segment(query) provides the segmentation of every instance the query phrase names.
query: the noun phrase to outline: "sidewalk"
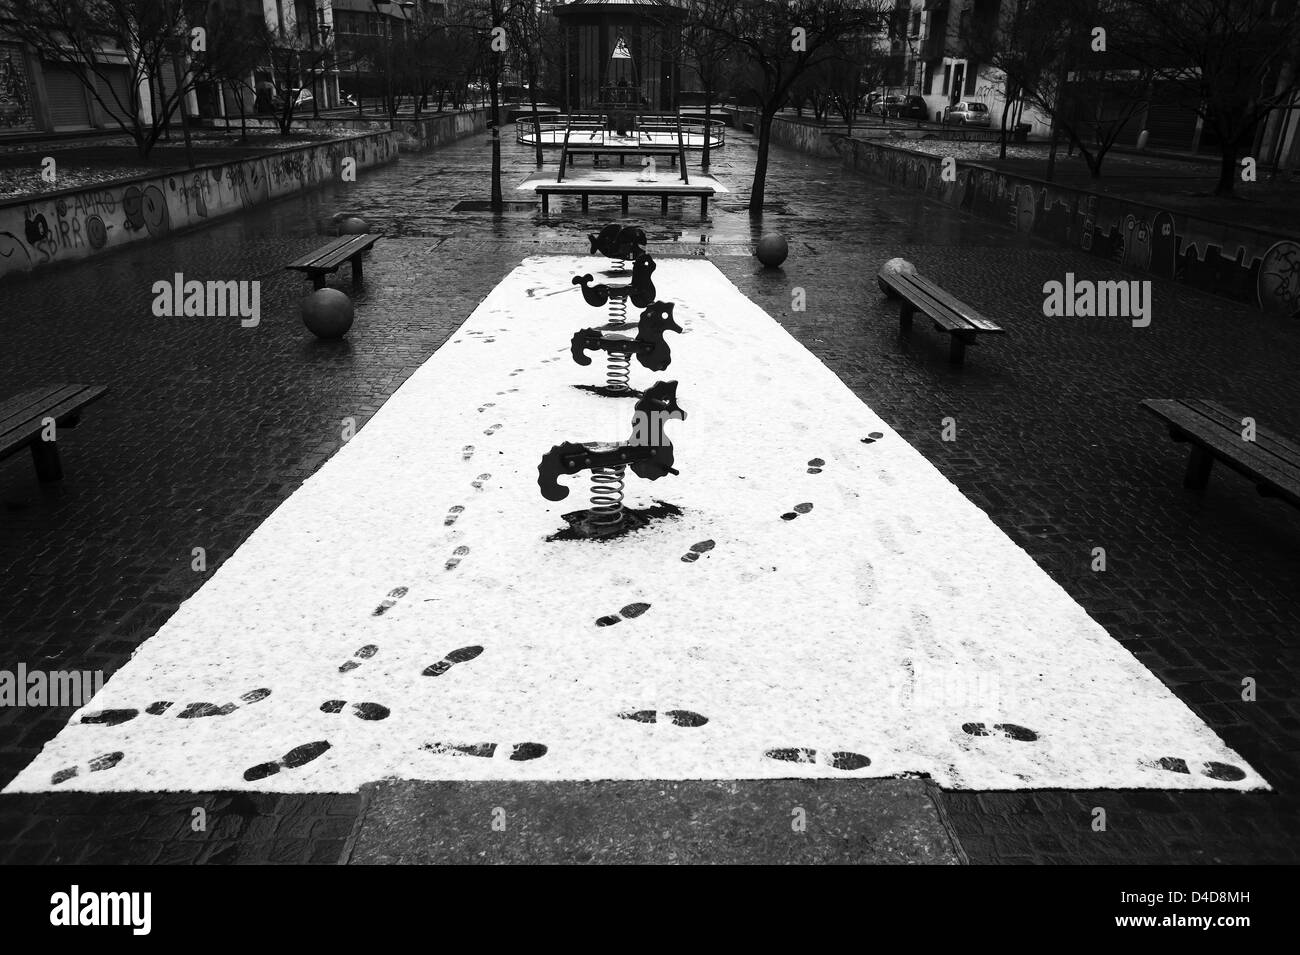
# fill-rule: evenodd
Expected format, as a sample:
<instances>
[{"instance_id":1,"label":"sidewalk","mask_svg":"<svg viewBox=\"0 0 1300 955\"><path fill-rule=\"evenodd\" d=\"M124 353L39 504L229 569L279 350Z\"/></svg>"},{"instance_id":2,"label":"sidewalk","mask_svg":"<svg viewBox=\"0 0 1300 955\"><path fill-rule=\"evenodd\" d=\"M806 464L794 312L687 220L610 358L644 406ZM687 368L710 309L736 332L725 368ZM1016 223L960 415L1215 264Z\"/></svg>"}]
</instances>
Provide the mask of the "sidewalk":
<instances>
[{"instance_id":1,"label":"sidewalk","mask_svg":"<svg viewBox=\"0 0 1300 955\"><path fill-rule=\"evenodd\" d=\"M1295 653L1298 516L1227 474L1217 475L1203 503L1187 498L1179 485L1184 454L1136 408L1141 397L1214 396L1294 435L1296 343L1290 327L1168 283L1156 283L1154 322L1147 330L1041 317L1042 282L1064 276L1111 278L1094 260L1015 236L806 156L775 148L764 228L755 229L735 196L702 224L689 211L660 221L656 202L633 208L659 254L706 254L744 293L778 320L933 464L1277 789L1273 794L1134 791L941 794L938 801L971 861L1295 861L1300 657ZM213 227L7 286L0 374L12 392L54 380L102 381L113 389L67 442L64 487L42 490L19 460L0 467L0 627L7 635L5 662L114 671L306 477L339 448L339 421L365 422L523 257L544 252L586 253L584 233L619 218L614 204L542 224L525 214L494 218L451 211L456 201L486 196L487 137L478 137L368 173L356 184L295 197ZM363 813L360 795L57 795L0 796L0 859L19 860L334 861ZM330 350L307 338L295 312L305 284L278 269L319 242L318 225L338 211L364 215L385 235L369 264L355 327L345 347ZM950 371L942 344L920 331L907 349L896 342L896 312L875 290L874 270L900 254L1009 329L1002 341L976 350L963 373ZM232 321L151 318L151 281L178 271L195 278L261 278L263 319L255 340ZM72 711L0 710L0 783L8 783L61 728ZM737 132L716 155L712 172L742 192L753 163L753 138ZM758 797L755 783L736 783L711 815L690 789L675 804L718 825ZM761 272L747 253L758 231L784 231L793 251L782 273ZM868 812L852 788L821 785L845 810L847 831L867 831ZM507 189L532 169L528 152L503 136ZM1269 689L1256 704L1239 700L1245 675ZM1106 574L1089 571L1091 548L1102 545L1111 557ZM204 834L188 824L194 806L207 807L214 821ZM208 550L207 575L189 570L195 545ZM941 421L957 419L959 441L941 441ZM1090 829L1096 806L1108 809L1107 833ZM790 310L795 287L806 290L807 311ZM735 835L714 829L720 854Z\"/></svg>"}]
</instances>

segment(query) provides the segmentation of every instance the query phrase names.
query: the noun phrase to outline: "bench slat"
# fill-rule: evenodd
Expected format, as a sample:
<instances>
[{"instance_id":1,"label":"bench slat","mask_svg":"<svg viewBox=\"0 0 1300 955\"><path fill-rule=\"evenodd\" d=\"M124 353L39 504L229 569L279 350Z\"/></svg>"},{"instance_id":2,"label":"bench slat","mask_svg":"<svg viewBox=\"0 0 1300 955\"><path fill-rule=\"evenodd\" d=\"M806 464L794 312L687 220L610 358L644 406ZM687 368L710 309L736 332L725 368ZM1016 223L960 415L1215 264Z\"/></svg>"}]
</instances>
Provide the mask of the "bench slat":
<instances>
[{"instance_id":1,"label":"bench slat","mask_svg":"<svg viewBox=\"0 0 1300 955\"><path fill-rule=\"evenodd\" d=\"M1276 457L1260 450L1255 444L1240 440L1240 428L1229 429L1216 420L1209 419L1198 410L1177 399L1146 399L1141 404L1173 428L1183 433L1196 444L1202 445L1228 466L1259 482L1267 484L1282 496L1300 506L1300 470Z\"/></svg>"},{"instance_id":2,"label":"bench slat","mask_svg":"<svg viewBox=\"0 0 1300 955\"><path fill-rule=\"evenodd\" d=\"M1300 464L1280 455L1266 443L1245 441L1241 437L1240 416L1221 406L1213 412L1204 407L1205 403L1195 399L1149 399L1143 404L1174 427L1198 438L1212 437L1220 443L1225 452L1263 468L1272 468L1285 475L1293 471L1296 478L1300 480ZM1257 438L1262 436L1257 428Z\"/></svg>"},{"instance_id":3,"label":"bench slat","mask_svg":"<svg viewBox=\"0 0 1300 955\"><path fill-rule=\"evenodd\" d=\"M969 323L978 327L983 331L996 333L1004 331L995 323L985 318L965 303L959 300L953 295L930 280L920 275L911 276L913 283L928 292L932 297L958 314Z\"/></svg>"},{"instance_id":4,"label":"bench slat","mask_svg":"<svg viewBox=\"0 0 1300 955\"><path fill-rule=\"evenodd\" d=\"M321 256L333 251L350 241L353 236L344 236L333 240L325 246L316 249L299 259L286 266L287 269L307 268L312 266Z\"/></svg>"},{"instance_id":5,"label":"bench slat","mask_svg":"<svg viewBox=\"0 0 1300 955\"><path fill-rule=\"evenodd\" d=\"M964 314L954 311L944 302L934 297L929 288L913 281L903 293L906 298L935 322L949 332L966 334L977 333L1002 333L1002 329L996 326L988 327L971 323Z\"/></svg>"},{"instance_id":6,"label":"bench slat","mask_svg":"<svg viewBox=\"0 0 1300 955\"><path fill-rule=\"evenodd\" d=\"M356 254L370 248L380 236L371 234L362 234L341 237L288 265L285 269L310 270L333 270Z\"/></svg>"},{"instance_id":7,"label":"bench slat","mask_svg":"<svg viewBox=\"0 0 1300 955\"><path fill-rule=\"evenodd\" d=\"M1257 424L1255 445L1257 449L1277 457L1287 465L1300 469L1300 446L1290 441L1273 431ZM1221 424L1227 429L1240 434L1242 427L1241 420L1244 416L1237 414L1219 403L1202 399L1183 399L1185 404L1203 414L1206 418Z\"/></svg>"},{"instance_id":8,"label":"bench slat","mask_svg":"<svg viewBox=\"0 0 1300 955\"><path fill-rule=\"evenodd\" d=\"M66 385L33 390L17 397L25 400L28 395L44 394L48 398L43 404L29 405L26 419L13 415L0 423L0 457L6 457L27 444L40 433L43 427L43 419L49 417L60 423L100 397L108 391L105 386ZM6 402L6 410L10 403Z\"/></svg>"},{"instance_id":9,"label":"bench slat","mask_svg":"<svg viewBox=\"0 0 1300 955\"><path fill-rule=\"evenodd\" d=\"M14 396L0 405L0 438L20 422L24 422L41 409L75 394L82 386L74 385L55 385L30 390Z\"/></svg>"}]
</instances>

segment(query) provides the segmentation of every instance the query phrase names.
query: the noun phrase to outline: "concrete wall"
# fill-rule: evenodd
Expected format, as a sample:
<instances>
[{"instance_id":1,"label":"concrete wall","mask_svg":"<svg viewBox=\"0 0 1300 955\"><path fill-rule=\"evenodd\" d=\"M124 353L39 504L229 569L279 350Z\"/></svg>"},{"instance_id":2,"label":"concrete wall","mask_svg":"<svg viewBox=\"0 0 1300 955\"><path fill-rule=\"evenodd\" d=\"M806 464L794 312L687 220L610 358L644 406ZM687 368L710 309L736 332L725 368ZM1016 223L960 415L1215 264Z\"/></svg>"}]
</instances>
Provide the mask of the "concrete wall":
<instances>
[{"instance_id":1,"label":"concrete wall","mask_svg":"<svg viewBox=\"0 0 1300 955\"><path fill-rule=\"evenodd\" d=\"M1289 235L1196 217L1117 197L1057 186L1037 179L1007 174L977 163L957 161L955 181L945 182L941 176L942 157L887 145L832 136L836 151L849 168L919 192L972 214L1136 270L1196 287L1279 315L1300 317L1300 241Z\"/></svg>"},{"instance_id":2,"label":"concrete wall","mask_svg":"<svg viewBox=\"0 0 1300 955\"><path fill-rule=\"evenodd\" d=\"M399 133L377 132L334 141L282 150L267 156L132 179L99 186L26 197L0 204L0 278L53 264L84 259L105 250L166 235L340 178L344 158L355 158L357 170L378 165L397 159Z\"/></svg>"},{"instance_id":3,"label":"concrete wall","mask_svg":"<svg viewBox=\"0 0 1300 955\"><path fill-rule=\"evenodd\" d=\"M399 134L398 147L401 152L417 152L426 150L476 132L486 131L490 110L485 107L461 112L440 114L415 120L399 118L393 128ZM293 129L308 132L324 132L342 135L354 135L361 132L377 132L389 130L389 122L380 119L332 118L318 120L295 116ZM278 130L278 125L273 118L264 117L248 117L246 124L249 129ZM240 128L239 117L222 119L211 119L206 122L215 128Z\"/></svg>"}]
</instances>

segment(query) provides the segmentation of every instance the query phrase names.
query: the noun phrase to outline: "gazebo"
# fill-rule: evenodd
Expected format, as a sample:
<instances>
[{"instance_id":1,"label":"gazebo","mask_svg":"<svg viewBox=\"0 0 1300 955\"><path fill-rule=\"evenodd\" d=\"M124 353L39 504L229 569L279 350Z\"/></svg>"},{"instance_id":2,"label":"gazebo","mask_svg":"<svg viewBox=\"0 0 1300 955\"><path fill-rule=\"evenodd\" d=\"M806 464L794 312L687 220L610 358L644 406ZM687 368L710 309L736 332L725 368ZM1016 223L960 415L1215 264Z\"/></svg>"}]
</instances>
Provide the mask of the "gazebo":
<instances>
[{"instance_id":1,"label":"gazebo","mask_svg":"<svg viewBox=\"0 0 1300 955\"><path fill-rule=\"evenodd\" d=\"M566 81L563 88L564 112L669 112L677 110L680 82L678 50L681 26L687 11L667 0L575 0L552 8L564 27Z\"/></svg>"}]
</instances>

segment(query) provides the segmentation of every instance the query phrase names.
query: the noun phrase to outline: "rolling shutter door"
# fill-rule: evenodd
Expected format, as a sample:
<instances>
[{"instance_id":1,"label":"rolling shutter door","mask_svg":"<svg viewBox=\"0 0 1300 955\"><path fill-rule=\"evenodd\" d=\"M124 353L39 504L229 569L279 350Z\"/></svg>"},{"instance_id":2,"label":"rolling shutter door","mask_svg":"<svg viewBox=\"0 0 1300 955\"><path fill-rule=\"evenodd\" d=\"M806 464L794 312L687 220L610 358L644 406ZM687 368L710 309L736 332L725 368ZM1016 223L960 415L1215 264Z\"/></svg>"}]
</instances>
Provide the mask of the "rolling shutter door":
<instances>
[{"instance_id":1,"label":"rolling shutter door","mask_svg":"<svg viewBox=\"0 0 1300 955\"><path fill-rule=\"evenodd\" d=\"M1176 106L1160 104L1152 104L1148 110L1146 126L1149 133L1149 145L1157 147L1191 149L1197 118L1190 110Z\"/></svg>"},{"instance_id":2,"label":"rolling shutter door","mask_svg":"<svg viewBox=\"0 0 1300 955\"><path fill-rule=\"evenodd\" d=\"M49 64L44 64L44 76L52 123L55 129L64 129L87 128L91 126L90 114L87 102L87 91L75 74L65 68Z\"/></svg>"},{"instance_id":3,"label":"rolling shutter door","mask_svg":"<svg viewBox=\"0 0 1300 955\"><path fill-rule=\"evenodd\" d=\"M131 99L129 93L129 85L130 71L127 67L104 67L104 73L111 91L102 89L102 97L110 114L128 121L131 107Z\"/></svg>"}]
</instances>

